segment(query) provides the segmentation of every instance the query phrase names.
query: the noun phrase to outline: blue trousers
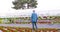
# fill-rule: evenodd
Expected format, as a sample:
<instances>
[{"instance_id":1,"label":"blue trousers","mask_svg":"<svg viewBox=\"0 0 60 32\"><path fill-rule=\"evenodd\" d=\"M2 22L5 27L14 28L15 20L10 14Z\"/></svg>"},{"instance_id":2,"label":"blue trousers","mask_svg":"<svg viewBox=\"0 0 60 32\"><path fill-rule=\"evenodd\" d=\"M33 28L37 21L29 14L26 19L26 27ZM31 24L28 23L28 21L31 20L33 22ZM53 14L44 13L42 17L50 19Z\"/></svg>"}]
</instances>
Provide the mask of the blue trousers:
<instances>
[{"instance_id":1,"label":"blue trousers","mask_svg":"<svg viewBox=\"0 0 60 32\"><path fill-rule=\"evenodd\" d=\"M32 22L32 26L33 30L36 28L37 30L37 27L36 22ZM34 27L35 25L35 28Z\"/></svg>"}]
</instances>

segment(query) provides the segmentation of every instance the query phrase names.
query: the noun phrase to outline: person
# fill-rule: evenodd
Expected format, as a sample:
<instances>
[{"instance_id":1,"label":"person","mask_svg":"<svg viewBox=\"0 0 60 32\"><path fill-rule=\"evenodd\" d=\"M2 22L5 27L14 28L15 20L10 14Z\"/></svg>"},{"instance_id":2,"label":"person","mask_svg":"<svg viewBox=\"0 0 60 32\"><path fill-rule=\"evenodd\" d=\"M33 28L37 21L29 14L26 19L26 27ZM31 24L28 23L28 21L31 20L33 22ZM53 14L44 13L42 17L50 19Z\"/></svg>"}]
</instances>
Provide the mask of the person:
<instances>
[{"instance_id":1,"label":"person","mask_svg":"<svg viewBox=\"0 0 60 32\"><path fill-rule=\"evenodd\" d=\"M37 20L38 18L36 12L35 14L35 10L33 10L33 12L31 16L32 26L33 30L35 30L36 27L37 30L37 24L36 26ZM35 26L35 28L33 27Z\"/></svg>"}]
</instances>

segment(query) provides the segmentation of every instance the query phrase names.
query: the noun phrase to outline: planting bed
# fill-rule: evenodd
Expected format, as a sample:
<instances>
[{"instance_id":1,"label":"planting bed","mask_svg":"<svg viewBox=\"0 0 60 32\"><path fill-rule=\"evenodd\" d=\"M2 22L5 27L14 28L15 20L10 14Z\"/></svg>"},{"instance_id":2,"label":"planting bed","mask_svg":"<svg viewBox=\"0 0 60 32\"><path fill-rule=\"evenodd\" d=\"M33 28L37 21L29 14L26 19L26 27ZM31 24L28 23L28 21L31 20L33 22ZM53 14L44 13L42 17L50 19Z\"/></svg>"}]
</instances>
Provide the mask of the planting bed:
<instances>
[{"instance_id":1,"label":"planting bed","mask_svg":"<svg viewBox=\"0 0 60 32\"><path fill-rule=\"evenodd\" d=\"M40 28L36 30L32 30L32 28L25 27L27 28L19 27L5 27L1 26L0 29L2 32L33 32L31 31L36 32L58 32L58 29L52 28Z\"/></svg>"}]
</instances>

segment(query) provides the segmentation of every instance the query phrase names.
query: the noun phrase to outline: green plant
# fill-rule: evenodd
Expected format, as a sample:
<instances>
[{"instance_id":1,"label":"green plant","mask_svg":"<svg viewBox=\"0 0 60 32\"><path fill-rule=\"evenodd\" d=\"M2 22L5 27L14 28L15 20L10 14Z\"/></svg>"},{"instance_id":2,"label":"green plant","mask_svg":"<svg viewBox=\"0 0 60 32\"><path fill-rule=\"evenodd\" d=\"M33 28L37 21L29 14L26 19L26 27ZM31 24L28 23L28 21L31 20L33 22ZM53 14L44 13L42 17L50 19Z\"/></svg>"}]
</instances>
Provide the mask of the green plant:
<instances>
[{"instance_id":1,"label":"green plant","mask_svg":"<svg viewBox=\"0 0 60 32\"><path fill-rule=\"evenodd\" d=\"M14 32L19 32L16 30L14 30Z\"/></svg>"},{"instance_id":2,"label":"green plant","mask_svg":"<svg viewBox=\"0 0 60 32\"><path fill-rule=\"evenodd\" d=\"M43 19L39 16L38 19L39 20Z\"/></svg>"},{"instance_id":3,"label":"green plant","mask_svg":"<svg viewBox=\"0 0 60 32\"><path fill-rule=\"evenodd\" d=\"M6 32L10 32L10 30L6 30Z\"/></svg>"}]
</instances>

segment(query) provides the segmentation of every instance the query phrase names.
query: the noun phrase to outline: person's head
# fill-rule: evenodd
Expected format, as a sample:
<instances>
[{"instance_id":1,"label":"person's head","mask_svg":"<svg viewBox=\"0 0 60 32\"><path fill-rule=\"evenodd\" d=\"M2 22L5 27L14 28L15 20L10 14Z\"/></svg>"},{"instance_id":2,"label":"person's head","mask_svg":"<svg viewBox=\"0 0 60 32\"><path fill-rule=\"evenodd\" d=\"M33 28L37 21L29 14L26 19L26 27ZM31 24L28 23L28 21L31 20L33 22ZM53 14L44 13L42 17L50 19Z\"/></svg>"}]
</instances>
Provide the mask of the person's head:
<instances>
[{"instance_id":1,"label":"person's head","mask_svg":"<svg viewBox=\"0 0 60 32\"><path fill-rule=\"evenodd\" d=\"M35 12L35 10L32 11Z\"/></svg>"}]
</instances>

